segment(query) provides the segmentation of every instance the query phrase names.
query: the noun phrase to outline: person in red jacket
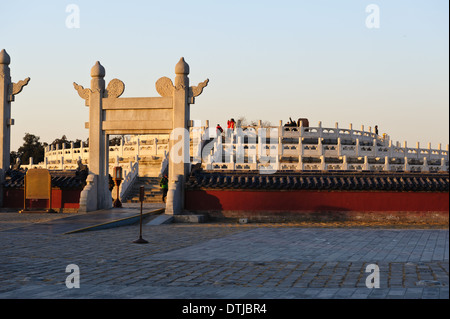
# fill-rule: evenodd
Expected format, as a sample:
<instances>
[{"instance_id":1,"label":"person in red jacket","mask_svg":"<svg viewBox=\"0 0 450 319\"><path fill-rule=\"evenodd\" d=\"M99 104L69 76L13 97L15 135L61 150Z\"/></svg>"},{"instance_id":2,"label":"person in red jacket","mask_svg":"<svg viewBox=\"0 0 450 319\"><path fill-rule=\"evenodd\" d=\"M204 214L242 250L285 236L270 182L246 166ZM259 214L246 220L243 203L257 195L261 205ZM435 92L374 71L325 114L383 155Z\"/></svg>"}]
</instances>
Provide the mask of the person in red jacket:
<instances>
[{"instance_id":1,"label":"person in red jacket","mask_svg":"<svg viewBox=\"0 0 450 319\"><path fill-rule=\"evenodd\" d=\"M227 136L230 137L231 137L232 134L235 128L236 123L234 119L232 118L231 120L227 121Z\"/></svg>"}]
</instances>

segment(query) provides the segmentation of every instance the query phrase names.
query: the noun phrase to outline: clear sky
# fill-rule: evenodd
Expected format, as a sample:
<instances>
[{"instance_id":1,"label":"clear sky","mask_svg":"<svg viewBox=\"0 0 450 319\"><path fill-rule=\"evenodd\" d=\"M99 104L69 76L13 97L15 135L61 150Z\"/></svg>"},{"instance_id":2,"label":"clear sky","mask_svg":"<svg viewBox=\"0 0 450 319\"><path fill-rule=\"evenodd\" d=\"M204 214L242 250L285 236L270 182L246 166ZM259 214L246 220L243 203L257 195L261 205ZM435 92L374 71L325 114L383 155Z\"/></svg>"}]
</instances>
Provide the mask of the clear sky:
<instances>
[{"instance_id":1,"label":"clear sky","mask_svg":"<svg viewBox=\"0 0 450 319\"><path fill-rule=\"evenodd\" d=\"M30 82L12 104L12 116L16 124L12 127L11 150L17 150L26 132L40 136L42 142L50 143L64 134L70 139L87 139L88 131L83 124L88 121L88 109L73 87L74 82L89 88L91 68L98 59L106 69L106 83L117 77L127 85L123 97L158 96L154 84L162 75L174 79L174 66L182 55L190 66L190 81L193 86L209 77L210 82L191 108L191 118L226 125L226 119L244 116L249 120L262 120L278 124L280 120L308 118L311 127L322 121L323 126L334 127L335 122L346 129L352 122L355 129L378 125L380 133L388 133L394 141L407 141L409 146L415 146L418 140L423 148L431 141L433 149L440 142L444 146L449 143L449 4L447 0L401 0L377 1L371 0L247 1L80 1L0 1L0 50L4 48L11 57L11 74L14 82L31 77ZM79 28L68 28L65 21L71 13L65 10L70 3L79 7ZM379 28L368 28L366 21L375 11L365 12L370 3L379 7Z\"/></svg>"}]
</instances>

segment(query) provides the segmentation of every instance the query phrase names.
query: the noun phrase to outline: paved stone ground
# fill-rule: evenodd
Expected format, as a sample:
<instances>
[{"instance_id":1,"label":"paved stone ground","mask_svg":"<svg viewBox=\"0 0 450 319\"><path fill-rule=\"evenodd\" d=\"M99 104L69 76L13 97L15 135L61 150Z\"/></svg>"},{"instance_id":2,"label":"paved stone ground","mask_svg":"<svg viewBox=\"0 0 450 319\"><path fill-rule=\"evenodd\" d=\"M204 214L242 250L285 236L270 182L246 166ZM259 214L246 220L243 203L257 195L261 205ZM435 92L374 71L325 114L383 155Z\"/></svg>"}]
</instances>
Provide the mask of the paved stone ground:
<instances>
[{"instance_id":1,"label":"paved stone ground","mask_svg":"<svg viewBox=\"0 0 450 319\"><path fill-rule=\"evenodd\" d=\"M303 225L249 224L244 225L219 223L197 224L174 224L143 227L143 236L149 243L140 245L131 242L139 237L139 225L66 235L49 234L30 231L10 231L15 227L65 216L48 214L37 216L0 213L0 299L28 298L35 299L71 298L94 299L112 298L125 299L139 298L164 299L241 299L449 299L449 228L432 229L349 227L310 227ZM80 288L67 289L65 282L67 277L66 266L75 263L80 269ZM369 264L376 264L380 271L380 288L366 288L366 278L371 274L365 270Z\"/></svg>"}]
</instances>

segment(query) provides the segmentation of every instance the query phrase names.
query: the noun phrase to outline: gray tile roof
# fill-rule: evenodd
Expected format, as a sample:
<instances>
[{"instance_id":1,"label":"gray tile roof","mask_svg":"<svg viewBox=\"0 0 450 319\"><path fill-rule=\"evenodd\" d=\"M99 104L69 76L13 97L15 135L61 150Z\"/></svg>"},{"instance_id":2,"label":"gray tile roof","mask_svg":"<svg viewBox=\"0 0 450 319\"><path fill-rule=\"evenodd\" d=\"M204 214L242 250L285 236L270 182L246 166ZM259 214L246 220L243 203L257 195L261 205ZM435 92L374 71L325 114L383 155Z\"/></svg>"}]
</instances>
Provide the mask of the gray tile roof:
<instances>
[{"instance_id":1,"label":"gray tile roof","mask_svg":"<svg viewBox=\"0 0 450 319\"><path fill-rule=\"evenodd\" d=\"M85 183L86 177L79 175L76 170L69 170L63 171L51 170L50 173L52 181L52 187L57 187L63 189L79 189L84 187ZM24 188L24 179L26 172L21 170L12 170L6 173L5 181L2 184L4 188Z\"/></svg>"},{"instance_id":2,"label":"gray tile roof","mask_svg":"<svg viewBox=\"0 0 450 319\"><path fill-rule=\"evenodd\" d=\"M257 171L212 171L194 170L186 184L187 189L243 189L288 190L317 190L378 191L406 191L429 192L449 192L449 172L437 173L403 172L359 172L341 171L337 172L323 171L280 171L274 174L261 174Z\"/></svg>"}]
</instances>

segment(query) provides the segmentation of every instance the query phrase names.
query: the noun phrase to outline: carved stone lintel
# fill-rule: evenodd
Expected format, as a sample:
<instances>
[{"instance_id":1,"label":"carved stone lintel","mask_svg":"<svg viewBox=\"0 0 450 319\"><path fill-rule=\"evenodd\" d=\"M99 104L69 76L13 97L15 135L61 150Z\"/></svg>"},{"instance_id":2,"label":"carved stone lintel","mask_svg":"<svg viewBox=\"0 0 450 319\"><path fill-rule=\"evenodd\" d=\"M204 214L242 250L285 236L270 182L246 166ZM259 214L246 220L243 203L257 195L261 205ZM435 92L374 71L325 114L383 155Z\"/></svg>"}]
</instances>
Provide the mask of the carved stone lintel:
<instances>
[{"instance_id":1,"label":"carved stone lintel","mask_svg":"<svg viewBox=\"0 0 450 319\"><path fill-rule=\"evenodd\" d=\"M27 77L27 78L16 83L11 83L9 87L9 101L14 101L14 95L15 95L19 94L22 90L24 86L25 86L29 83L30 79L30 77Z\"/></svg>"},{"instance_id":2,"label":"carved stone lintel","mask_svg":"<svg viewBox=\"0 0 450 319\"><path fill-rule=\"evenodd\" d=\"M189 97L191 97L193 98L200 95L205 87L206 87L209 81L209 79L206 79L206 80L198 84L198 86L193 87L192 85L189 89Z\"/></svg>"},{"instance_id":3,"label":"carved stone lintel","mask_svg":"<svg viewBox=\"0 0 450 319\"><path fill-rule=\"evenodd\" d=\"M88 100L89 98L89 93L93 92L88 88L85 89L83 86L79 85L78 84L74 82L73 84L75 89L77 90L79 96L85 100Z\"/></svg>"},{"instance_id":4,"label":"carved stone lintel","mask_svg":"<svg viewBox=\"0 0 450 319\"><path fill-rule=\"evenodd\" d=\"M159 94L163 97L172 97L175 88L171 79L166 77L162 77L155 83L156 89L158 93Z\"/></svg>"},{"instance_id":5,"label":"carved stone lintel","mask_svg":"<svg viewBox=\"0 0 450 319\"><path fill-rule=\"evenodd\" d=\"M116 98L120 97L123 93L125 88L125 84L120 80L118 79L114 79L110 81L104 93L104 97L107 98Z\"/></svg>"}]
</instances>

